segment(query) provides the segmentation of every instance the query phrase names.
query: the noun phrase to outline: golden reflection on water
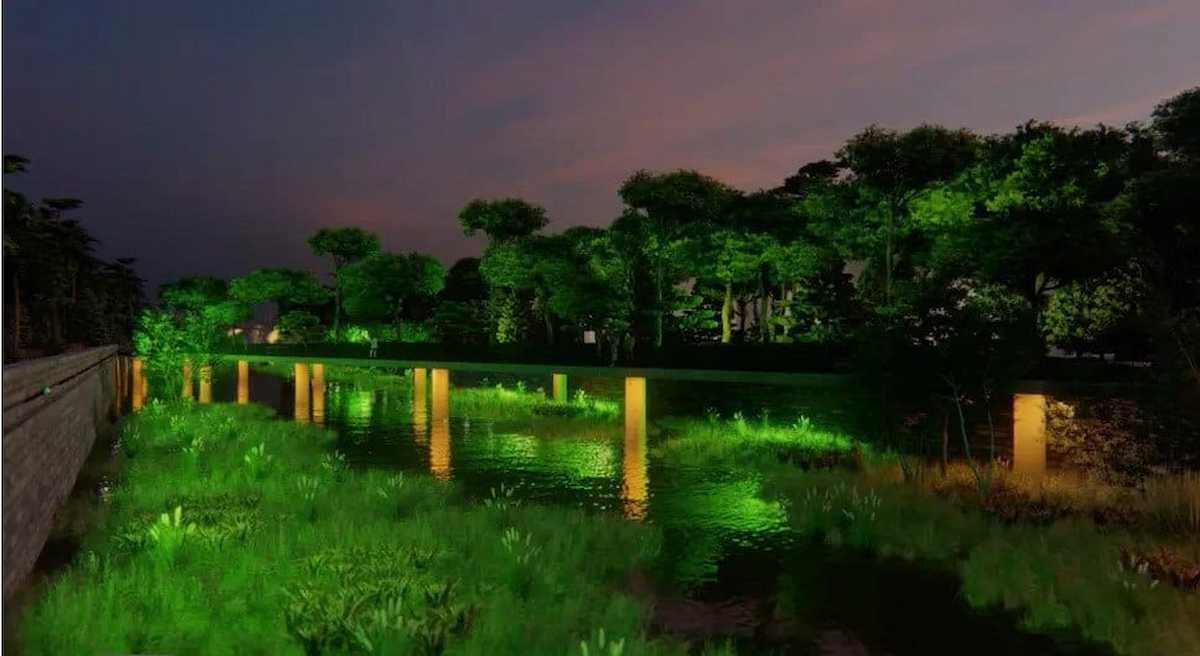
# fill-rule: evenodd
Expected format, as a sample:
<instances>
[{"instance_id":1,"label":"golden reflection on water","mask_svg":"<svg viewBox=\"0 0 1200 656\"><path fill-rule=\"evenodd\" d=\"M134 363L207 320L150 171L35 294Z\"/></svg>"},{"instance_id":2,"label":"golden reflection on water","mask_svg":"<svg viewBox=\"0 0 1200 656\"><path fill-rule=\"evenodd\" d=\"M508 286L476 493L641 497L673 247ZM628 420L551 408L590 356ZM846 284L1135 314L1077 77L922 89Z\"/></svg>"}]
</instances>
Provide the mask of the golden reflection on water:
<instances>
[{"instance_id":1,"label":"golden reflection on water","mask_svg":"<svg viewBox=\"0 0 1200 656\"><path fill-rule=\"evenodd\" d=\"M212 389L212 367L208 365L200 367L199 378L199 402L203 404L211 403L213 398Z\"/></svg>"},{"instance_id":2,"label":"golden reflection on water","mask_svg":"<svg viewBox=\"0 0 1200 656\"><path fill-rule=\"evenodd\" d=\"M193 379L192 364L190 360L184 358L182 366L182 388L181 392L182 398L190 400L193 399Z\"/></svg>"},{"instance_id":3,"label":"golden reflection on water","mask_svg":"<svg viewBox=\"0 0 1200 656\"><path fill-rule=\"evenodd\" d=\"M432 413L430 437L430 470L435 477L445 480L451 476L451 452L449 426L449 371L445 369L432 369L431 374L432 398Z\"/></svg>"},{"instance_id":4,"label":"golden reflection on water","mask_svg":"<svg viewBox=\"0 0 1200 656\"><path fill-rule=\"evenodd\" d=\"M300 422L308 422L310 418L310 373L308 363L295 363L294 368L294 411L295 419Z\"/></svg>"},{"instance_id":5,"label":"golden reflection on water","mask_svg":"<svg viewBox=\"0 0 1200 656\"><path fill-rule=\"evenodd\" d=\"M237 404L245 404L249 403L250 392L249 387L249 362L244 360L239 360L237 363L238 376L237 381Z\"/></svg>"},{"instance_id":6,"label":"golden reflection on water","mask_svg":"<svg viewBox=\"0 0 1200 656\"><path fill-rule=\"evenodd\" d=\"M1017 474L1034 478L1039 478L1045 475L1047 446L1046 437L1046 397L1041 394L1013 394L1013 471Z\"/></svg>"},{"instance_id":7,"label":"golden reflection on water","mask_svg":"<svg viewBox=\"0 0 1200 656\"><path fill-rule=\"evenodd\" d=\"M311 366L312 414L312 418L315 423L320 424L324 424L325 418L325 391L324 366L320 363L315 363Z\"/></svg>"},{"instance_id":8,"label":"golden reflection on water","mask_svg":"<svg viewBox=\"0 0 1200 656\"><path fill-rule=\"evenodd\" d=\"M646 429L646 379L639 377L626 377L625 382L625 427L622 472L622 497L625 514L629 519L640 520L646 516L648 488Z\"/></svg>"},{"instance_id":9,"label":"golden reflection on water","mask_svg":"<svg viewBox=\"0 0 1200 656\"><path fill-rule=\"evenodd\" d=\"M145 400L145 396L148 390L148 385L145 380L144 363L141 358L133 358L131 363L132 375L131 403L133 410L137 411L143 407Z\"/></svg>"},{"instance_id":10,"label":"golden reflection on water","mask_svg":"<svg viewBox=\"0 0 1200 656\"><path fill-rule=\"evenodd\" d=\"M426 444L428 423L427 392L427 374L425 368L413 368L412 373L412 421L414 428L414 436L417 444Z\"/></svg>"}]
</instances>

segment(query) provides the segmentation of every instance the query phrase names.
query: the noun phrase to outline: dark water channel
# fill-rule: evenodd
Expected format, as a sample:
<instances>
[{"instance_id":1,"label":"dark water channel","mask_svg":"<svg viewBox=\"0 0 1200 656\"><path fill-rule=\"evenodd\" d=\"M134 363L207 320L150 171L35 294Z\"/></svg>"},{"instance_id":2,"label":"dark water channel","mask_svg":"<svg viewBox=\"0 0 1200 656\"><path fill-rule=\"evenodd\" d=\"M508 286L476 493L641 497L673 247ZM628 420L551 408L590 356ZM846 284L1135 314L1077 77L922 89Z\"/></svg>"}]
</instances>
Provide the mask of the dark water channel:
<instances>
[{"instance_id":1,"label":"dark water channel","mask_svg":"<svg viewBox=\"0 0 1200 656\"><path fill-rule=\"evenodd\" d=\"M655 524L664 532L664 547L655 569L628 582L634 592L654 598L655 629L697 641L733 639L742 653L833 654L1088 654L1105 652L1067 637L1034 635L1019 630L1017 617L973 612L959 596L955 576L900 562L883 561L802 542L791 532L783 506L761 493L761 482L743 470L673 468L654 459L652 449L661 436L657 421L668 415L701 415L709 411L757 417L766 408L774 419L789 422L802 414L825 426L866 430L871 421L845 391L646 381L644 430L616 420L611 427L572 429L568 423L550 420L496 421L473 417L455 409L455 389L517 383L517 378L454 373L449 387L434 380L424 396L407 385L325 382L323 398L296 395L294 380L251 367L248 378L248 400L273 406L281 416L322 423L338 432L337 446L352 466L424 472L456 481L469 498L485 499L502 485L525 502L569 505ZM622 379L570 379L571 390L623 404ZM215 402L233 402L239 393L236 372L217 373L212 395ZM551 388L550 380L524 379L526 389Z\"/></svg>"}]
</instances>

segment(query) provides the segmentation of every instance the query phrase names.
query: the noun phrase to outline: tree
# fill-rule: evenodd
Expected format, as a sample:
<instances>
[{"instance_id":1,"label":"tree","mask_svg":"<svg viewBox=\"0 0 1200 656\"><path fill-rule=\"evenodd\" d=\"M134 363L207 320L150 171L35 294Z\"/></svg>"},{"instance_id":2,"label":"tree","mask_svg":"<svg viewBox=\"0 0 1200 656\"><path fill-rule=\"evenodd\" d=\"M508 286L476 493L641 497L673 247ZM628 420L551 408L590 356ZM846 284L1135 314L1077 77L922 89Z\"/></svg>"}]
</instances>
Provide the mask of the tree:
<instances>
[{"instance_id":1,"label":"tree","mask_svg":"<svg viewBox=\"0 0 1200 656\"><path fill-rule=\"evenodd\" d=\"M305 345L320 338L321 332L320 319L312 313L302 310L291 310L279 317L278 328L282 337L289 342Z\"/></svg>"},{"instance_id":2,"label":"tree","mask_svg":"<svg viewBox=\"0 0 1200 656\"><path fill-rule=\"evenodd\" d=\"M334 342L340 341L340 319L342 311L342 302L338 277L343 267L374 254L381 250L378 236L358 228L344 227L342 228L323 228L309 238L308 243L314 254L320 257L328 256L332 262L334 285Z\"/></svg>"},{"instance_id":3,"label":"tree","mask_svg":"<svg viewBox=\"0 0 1200 656\"><path fill-rule=\"evenodd\" d=\"M1171 156L1183 161L1200 162L1200 86L1181 93L1157 105L1152 114L1152 130L1162 148Z\"/></svg>"},{"instance_id":4,"label":"tree","mask_svg":"<svg viewBox=\"0 0 1200 656\"><path fill-rule=\"evenodd\" d=\"M752 282L759 277L765 254L770 244L767 236L726 227L714 230L706 230L692 239L688 262L698 278L716 281L722 290L721 321L721 342L727 344L732 341L731 319L734 300L734 285Z\"/></svg>"},{"instance_id":5,"label":"tree","mask_svg":"<svg viewBox=\"0 0 1200 656\"><path fill-rule=\"evenodd\" d=\"M361 321L399 321L405 304L418 297L433 297L443 288L445 277L445 268L438 262L429 256L413 253L407 255L380 253L365 258L345 267L339 277L340 295L344 300L346 312L351 318Z\"/></svg>"},{"instance_id":6,"label":"tree","mask_svg":"<svg viewBox=\"0 0 1200 656\"><path fill-rule=\"evenodd\" d=\"M515 342L523 335L528 304L526 294L531 288L532 279L523 262L531 236L549 223L544 208L515 197L491 201L475 198L459 214L458 218L465 234L470 236L483 231L490 241L480 262L480 274L489 287L488 312L494 331L496 341L502 343Z\"/></svg>"},{"instance_id":7,"label":"tree","mask_svg":"<svg viewBox=\"0 0 1200 656\"><path fill-rule=\"evenodd\" d=\"M714 179L689 170L682 170L666 173L654 173L643 170L635 173L622 184L618 193L630 211L626 220L639 220L645 223L647 238L642 247L653 273L654 306L652 312L654 323L654 343L656 348L661 348L663 343L663 323L666 312L666 288L676 282L668 274L670 257L680 248L684 230L689 226L715 221L726 212L736 193L733 189Z\"/></svg>"},{"instance_id":8,"label":"tree","mask_svg":"<svg viewBox=\"0 0 1200 656\"><path fill-rule=\"evenodd\" d=\"M480 199L474 199L459 213L458 219L467 237L482 231L493 242L511 242L532 235L547 225L548 221L545 209L518 198L505 198L491 201Z\"/></svg>"},{"instance_id":9,"label":"tree","mask_svg":"<svg viewBox=\"0 0 1200 656\"><path fill-rule=\"evenodd\" d=\"M230 297L251 306L269 302L276 304L276 317L280 316L295 308L311 308L325 304L330 297L330 293L311 272L279 268L260 269L230 281L228 291Z\"/></svg>"},{"instance_id":10,"label":"tree","mask_svg":"<svg viewBox=\"0 0 1200 656\"><path fill-rule=\"evenodd\" d=\"M977 138L966 130L950 130L939 126L923 125L902 134L873 125L855 136L838 152L839 164L850 171L847 183L855 210L846 216L852 222L844 227L856 233L843 241L854 244L855 255L865 256L882 270L883 303L892 303L893 279L899 258L903 257L910 229L907 223L909 202L932 183L952 178L974 161L977 145Z\"/></svg>"}]
</instances>

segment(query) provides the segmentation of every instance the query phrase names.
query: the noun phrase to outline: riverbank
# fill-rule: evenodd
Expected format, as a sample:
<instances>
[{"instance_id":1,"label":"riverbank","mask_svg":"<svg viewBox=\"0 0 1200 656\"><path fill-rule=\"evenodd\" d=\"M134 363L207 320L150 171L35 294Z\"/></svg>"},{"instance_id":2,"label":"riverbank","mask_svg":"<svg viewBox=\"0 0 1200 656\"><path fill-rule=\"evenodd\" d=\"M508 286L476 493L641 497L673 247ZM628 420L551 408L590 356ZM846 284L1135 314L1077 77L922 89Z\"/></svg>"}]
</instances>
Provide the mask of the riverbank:
<instances>
[{"instance_id":1,"label":"riverbank","mask_svg":"<svg viewBox=\"0 0 1200 656\"><path fill-rule=\"evenodd\" d=\"M580 642L623 641L624 654L677 654L682 646L646 636L647 607L621 590L623 582L657 553L660 537L653 527L567 509L521 505L501 489L482 504L466 504L452 484L426 477L376 471L351 471L330 447L333 434L319 427L279 421L261 406L152 404L125 423L121 447L129 460L111 495L111 512L87 539L77 560L43 591L21 624L24 653L460 653L469 654L580 653Z\"/></svg>"},{"instance_id":2,"label":"riverbank","mask_svg":"<svg viewBox=\"0 0 1200 656\"><path fill-rule=\"evenodd\" d=\"M1016 476L1002 465L952 463L945 469L916 460L879 452L839 434L822 431L803 421L787 425L711 416L705 420L685 419L667 422L670 437L657 447L656 456L680 465L701 468L722 464L754 471L765 479L764 498L782 501L795 533L813 543L883 559L896 559L958 576L963 598L976 610L1017 612L1023 629L1049 635L1074 635L1119 654L1142 655L1200 653L1200 595L1196 591L1200 558L1200 479L1193 473L1150 478L1134 489L1067 472L1035 478Z\"/></svg>"}]
</instances>

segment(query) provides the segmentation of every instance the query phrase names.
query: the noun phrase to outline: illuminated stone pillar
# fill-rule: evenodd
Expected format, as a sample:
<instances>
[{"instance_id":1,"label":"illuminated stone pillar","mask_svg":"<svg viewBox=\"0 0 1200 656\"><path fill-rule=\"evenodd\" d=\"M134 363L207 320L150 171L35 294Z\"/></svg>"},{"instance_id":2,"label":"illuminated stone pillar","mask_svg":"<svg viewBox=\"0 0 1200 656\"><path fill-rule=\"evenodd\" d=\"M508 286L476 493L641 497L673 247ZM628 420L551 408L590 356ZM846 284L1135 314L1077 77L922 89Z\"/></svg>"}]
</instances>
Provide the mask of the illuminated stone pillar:
<instances>
[{"instance_id":1,"label":"illuminated stone pillar","mask_svg":"<svg viewBox=\"0 0 1200 656\"><path fill-rule=\"evenodd\" d=\"M626 377L625 382L625 426L622 471L622 496L625 515L631 519L640 520L646 516L648 493L646 399L646 379L639 377Z\"/></svg>"},{"instance_id":2,"label":"illuminated stone pillar","mask_svg":"<svg viewBox=\"0 0 1200 656\"><path fill-rule=\"evenodd\" d=\"M451 477L451 457L449 407L449 371L445 369L432 369L431 374L431 402L432 414L430 426L430 470L435 477L445 480Z\"/></svg>"},{"instance_id":3,"label":"illuminated stone pillar","mask_svg":"<svg viewBox=\"0 0 1200 656\"><path fill-rule=\"evenodd\" d=\"M143 407L148 386L145 381L144 364L142 358L133 358L131 365L131 373L132 377L131 388L131 404L134 411L139 410Z\"/></svg>"},{"instance_id":4,"label":"illuminated stone pillar","mask_svg":"<svg viewBox=\"0 0 1200 656\"><path fill-rule=\"evenodd\" d=\"M312 408L312 416L314 423L323 424L325 419L325 389L324 368L323 364L318 363L314 363L311 368Z\"/></svg>"},{"instance_id":5,"label":"illuminated stone pillar","mask_svg":"<svg viewBox=\"0 0 1200 656\"><path fill-rule=\"evenodd\" d=\"M310 372L308 363L299 363L294 364L294 415L296 420L300 422L308 422L310 418Z\"/></svg>"},{"instance_id":6,"label":"illuminated stone pillar","mask_svg":"<svg viewBox=\"0 0 1200 656\"><path fill-rule=\"evenodd\" d=\"M239 360L237 363L238 376L237 381L237 404L245 404L249 403L250 392L249 385L249 362L244 360Z\"/></svg>"},{"instance_id":7,"label":"illuminated stone pillar","mask_svg":"<svg viewBox=\"0 0 1200 656\"><path fill-rule=\"evenodd\" d=\"M199 384L199 402L203 404L207 404L212 402L212 367L208 365L200 367L199 375L200 379Z\"/></svg>"},{"instance_id":8,"label":"illuminated stone pillar","mask_svg":"<svg viewBox=\"0 0 1200 656\"><path fill-rule=\"evenodd\" d=\"M192 364L189 359L184 359L182 366L182 388L181 392L182 398L193 400L193 377Z\"/></svg>"},{"instance_id":9,"label":"illuminated stone pillar","mask_svg":"<svg viewBox=\"0 0 1200 656\"><path fill-rule=\"evenodd\" d=\"M415 440L420 444L425 444L427 438L428 424L427 391L427 373L425 368L413 368L412 373L412 416Z\"/></svg>"},{"instance_id":10,"label":"illuminated stone pillar","mask_svg":"<svg viewBox=\"0 0 1200 656\"><path fill-rule=\"evenodd\" d=\"M566 402L568 399L568 391L567 387L568 383L566 374L553 373L552 376L552 386L553 400L557 402Z\"/></svg>"},{"instance_id":11,"label":"illuminated stone pillar","mask_svg":"<svg viewBox=\"0 0 1200 656\"><path fill-rule=\"evenodd\" d=\"M1047 451L1046 428L1046 397L1041 394L1013 394L1013 471L1017 474L1034 478L1040 478L1045 474Z\"/></svg>"}]
</instances>

